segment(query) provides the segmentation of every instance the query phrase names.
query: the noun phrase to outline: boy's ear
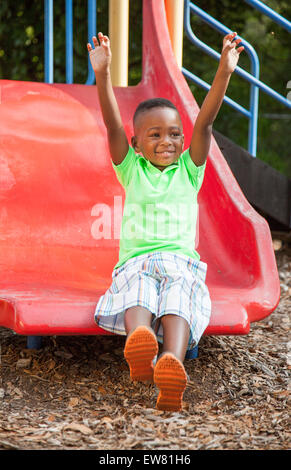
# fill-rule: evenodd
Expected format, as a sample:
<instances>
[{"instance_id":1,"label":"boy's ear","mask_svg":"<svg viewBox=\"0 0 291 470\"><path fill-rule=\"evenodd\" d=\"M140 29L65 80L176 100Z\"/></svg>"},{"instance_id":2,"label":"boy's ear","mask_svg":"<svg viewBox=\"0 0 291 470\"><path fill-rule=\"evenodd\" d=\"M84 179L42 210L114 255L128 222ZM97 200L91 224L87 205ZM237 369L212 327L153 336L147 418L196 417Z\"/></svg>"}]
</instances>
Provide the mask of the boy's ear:
<instances>
[{"instance_id":1,"label":"boy's ear","mask_svg":"<svg viewBox=\"0 0 291 470\"><path fill-rule=\"evenodd\" d=\"M133 136L131 139L131 144L134 149L138 154L139 152L140 151L137 143L137 140L136 136Z\"/></svg>"}]
</instances>

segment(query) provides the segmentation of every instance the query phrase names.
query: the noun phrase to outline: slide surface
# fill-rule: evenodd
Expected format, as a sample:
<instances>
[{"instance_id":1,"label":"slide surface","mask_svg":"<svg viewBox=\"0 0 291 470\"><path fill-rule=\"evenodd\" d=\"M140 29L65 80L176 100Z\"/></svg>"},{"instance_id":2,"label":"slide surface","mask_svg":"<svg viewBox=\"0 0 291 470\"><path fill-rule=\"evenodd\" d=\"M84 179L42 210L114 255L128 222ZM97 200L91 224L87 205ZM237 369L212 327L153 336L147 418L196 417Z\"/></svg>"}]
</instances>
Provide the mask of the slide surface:
<instances>
[{"instance_id":1,"label":"slide surface","mask_svg":"<svg viewBox=\"0 0 291 470\"><path fill-rule=\"evenodd\" d=\"M0 80L0 325L25 335L106 334L94 322L93 316L97 301L111 283L111 274L118 257L119 232L124 194L112 169L104 125L98 104L96 86L37 83ZM204 183L199 194L199 244L197 248L203 261L208 264L207 282L212 300L212 318L205 334L247 334L251 323L264 318L274 310L279 302L280 286L269 227L265 220L253 210L243 195L216 143L213 139L208 159ZM172 100L179 109L184 126L185 146L189 146L193 125L199 109L182 74L176 65L168 35L163 0L145 0L144 4L143 21L143 80L135 87L115 88L128 138L132 136L132 115L138 103L147 98L161 96ZM101 236L100 229L101 214L103 222Z\"/></svg>"}]
</instances>

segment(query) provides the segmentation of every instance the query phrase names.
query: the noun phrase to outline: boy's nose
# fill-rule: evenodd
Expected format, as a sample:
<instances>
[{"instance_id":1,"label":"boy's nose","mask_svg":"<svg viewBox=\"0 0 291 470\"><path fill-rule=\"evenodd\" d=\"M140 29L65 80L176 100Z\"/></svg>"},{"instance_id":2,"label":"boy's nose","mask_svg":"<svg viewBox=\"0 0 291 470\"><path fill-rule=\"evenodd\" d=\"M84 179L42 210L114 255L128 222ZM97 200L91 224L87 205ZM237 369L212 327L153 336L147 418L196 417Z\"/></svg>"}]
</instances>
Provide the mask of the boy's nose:
<instances>
[{"instance_id":1,"label":"boy's nose","mask_svg":"<svg viewBox=\"0 0 291 470\"><path fill-rule=\"evenodd\" d=\"M161 143L165 145L169 145L167 144L171 143L171 139L170 136L166 135L168 136L164 136L164 138L163 138Z\"/></svg>"}]
</instances>

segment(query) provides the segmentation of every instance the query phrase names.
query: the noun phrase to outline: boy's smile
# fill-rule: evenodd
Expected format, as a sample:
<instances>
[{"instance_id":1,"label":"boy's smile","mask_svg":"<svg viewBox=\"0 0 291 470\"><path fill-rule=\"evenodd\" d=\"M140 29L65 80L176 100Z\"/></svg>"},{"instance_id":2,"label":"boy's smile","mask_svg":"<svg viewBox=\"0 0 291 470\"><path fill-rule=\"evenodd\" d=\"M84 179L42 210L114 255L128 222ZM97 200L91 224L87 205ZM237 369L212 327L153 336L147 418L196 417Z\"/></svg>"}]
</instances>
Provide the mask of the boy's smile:
<instances>
[{"instance_id":1,"label":"boy's smile","mask_svg":"<svg viewBox=\"0 0 291 470\"><path fill-rule=\"evenodd\" d=\"M137 153L141 153L148 160L157 168L162 171L168 166L177 161L183 150L184 138L181 120L178 112L173 109L166 107L156 107L143 112L137 117L134 128L135 135L132 139L132 145Z\"/></svg>"}]
</instances>

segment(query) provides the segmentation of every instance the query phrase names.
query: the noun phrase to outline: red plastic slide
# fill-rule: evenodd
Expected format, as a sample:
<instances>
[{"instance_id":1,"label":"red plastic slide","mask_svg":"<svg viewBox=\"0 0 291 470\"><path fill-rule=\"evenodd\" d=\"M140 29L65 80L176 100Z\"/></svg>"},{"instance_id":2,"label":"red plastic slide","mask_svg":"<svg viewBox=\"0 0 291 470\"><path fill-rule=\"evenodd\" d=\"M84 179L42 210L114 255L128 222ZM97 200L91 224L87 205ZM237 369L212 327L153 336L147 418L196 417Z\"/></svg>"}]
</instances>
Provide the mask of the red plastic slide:
<instances>
[{"instance_id":1,"label":"red plastic slide","mask_svg":"<svg viewBox=\"0 0 291 470\"><path fill-rule=\"evenodd\" d=\"M1 80L0 86L0 324L24 335L106 334L94 322L94 312L97 301L111 283L111 274L118 257L119 231L124 195L111 166L105 129L98 104L96 86L36 83ZM269 228L265 220L253 210L243 195L216 143L213 138L204 181L199 198L200 229L198 250L202 260L208 263L207 281L212 299L213 313L206 334L248 334L250 323L268 316L277 306L280 293L279 281ZM145 0L143 18L143 77L139 86L115 89L128 137L132 136L132 115L138 103L147 98L160 96L171 99L178 107L184 124L185 144L189 145L193 124L199 109L182 74L176 64L169 40L163 0Z\"/></svg>"}]
</instances>

